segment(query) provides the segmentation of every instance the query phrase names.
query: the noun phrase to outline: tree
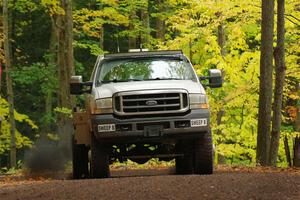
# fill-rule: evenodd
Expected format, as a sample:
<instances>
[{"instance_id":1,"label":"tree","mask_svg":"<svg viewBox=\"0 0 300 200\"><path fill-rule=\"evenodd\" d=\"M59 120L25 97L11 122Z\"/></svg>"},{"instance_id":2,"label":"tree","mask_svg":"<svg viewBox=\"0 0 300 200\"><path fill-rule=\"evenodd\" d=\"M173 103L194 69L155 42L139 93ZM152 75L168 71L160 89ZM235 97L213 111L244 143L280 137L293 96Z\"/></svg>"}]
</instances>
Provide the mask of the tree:
<instances>
[{"instance_id":1,"label":"tree","mask_svg":"<svg viewBox=\"0 0 300 200\"><path fill-rule=\"evenodd\" d=\"M182 49L185 54L190 57L198 75L206 75L208 69L217 68L225 72L223 88L211 90L206 88L210 103L212 129L217 154L224 156L225 163L246 164L254 163L256 158L256 137L258 118L260 43L261 20L259 0L205 0L201 1L197 0L105 0L87 1L73 0L74 63L77 73L83 74L85 81L89 77L97 55L117 52L118 46L122 53L128 50L129 37L132 39L132 48L138 48L139 39L141 35L143 46L151 50L160 49ZM69 73L66 68L68 47L66 40L66 11L62 0L28 0L15 2L10 8L13 13L14 34L10 34L14 57L13 62L14 69L12 74L14 93L15 110L26 114L40 126L39 133L52 133L57 131L57 125L53 108L62 106L64 100L70 109L68 93L61 85L68 85L69 74L59 85L58 77L65 77L62 73ZM286 0L285 9L285 48L286 76L283 94L283 117L280 129L282 135L287 139L285 143L291 147L297 149L296 137L299 131L296 127L295 118L296 102L298 97L295 86L300 79L299 56L300 38L298 22L300 18L297 0ZM22 124L16 119L17 126L16 135L16 143L18 148L18 131L31 140L35 140L35 134L27 126ZM277 163L281 166L287 166L282 140L280 140ZM7 147L9 132L5 121L5 143ZM3 161L7 158L8 146L5 153L0 152ZM6 91L2 90L2 95L6 95ZM291 150L291 161L294 154ZM45 122L50 122L47 128ZM0 30L0 43L2 33ZM58 66L58 53L60 62ZM18 150L20 158L22 153ZM58 94L65 91L63 95Z\"/></svg>"},{"instance_id":2,"label":"tree","mask_svg":"<svg viewBox=\"0 0 300 200\"><path fill-rule=\"evenodd\" d=\"M108 51L116 50L119 48L114 48L114 43L119 47L119 41L120 37L125 36L120 33L121 31L128 27L129 21L129 11L127 8L127 4L124 4L125 8L121 7L116 1L98 0L96 5L90 6L85 5L82 7L75 9L73 13L74 23L74 43L75 53L76 55L76 50L82 52L82 50L86 50L90 51L89 55L93 55L96 56ZM126 43L129 41L126 33ZM124 49L123 45L120 47ZM93 63L95 58L89 56L93 58ZM129 47L126 45L126 49ZM77 61L80 61L77 57Z\"/></svg>"},{"instance_id":3,"label":"tree","mask_svg":"<svg viewBox=\"0 0 300 200\"><path fill-rule=\"evenodd\" d=\"M6 166L7 166L6 163L1 162L2 158L7 156L6 155L10 150L11 149L10 145L11 141L11 128L9 116L10 116L10 111L9 104L5 99L0 97L0 117L2 121L0 125L0 167L2 167L2 164ZM23 148L27 148L31 147L33 142L26 136L16 129L15 131L16 133L16 148L19 150ZM35 124L27 115L21 114L14 110L14 115L16 122L17 122L23 125L29 126L32 130L38 128Z\"/></svg>"},{"instance_id":4,"label":"tree","mask_svg":"<svg viewBox=\"0 0 300 200\"><path fill-rule=\"evenodd\" d=\"M161 41L164 42L165 38L165 19L163 17L166 11L165 7L165 3L164 0L157 0L155 1L158 8L158 13L156 17L156 38Z\"/></svg>"},{"instance_id":5,"label":"tree","mask_svg":"<svg viewBox=\"0 0 300 200\"><path fill-rule=\"evenodd\" d=\"M58 106L66 108L72 108L72 102L69 90L69 84L71 75L74 75L73 50L73 37L72 30L73 26L72 19L72 7L71 0L61 0L61 6L64 11L64 13L57 16L57 22L56 20L57 29L58 51L57 55L58 69L59 80L58 99Z\"/></svg>"},{"instance_id":6,"label":"tree","mask_svg":"<svg viewBox=\"0 0 300 200\"><path fill-rule=\"evenodd\" d=\"M12 85L12 79L11 74L12 64L11 59L10 44L9 29L9 25L8 20L9 22L8 5L8 0L4 0L3 3L3 23L4 43L5 64L5 66L7 91L7 95L9 106L10 131L11 140L10 147L10 167L16 167L16 150L15 127L14 108L14 97Z\"/></svg>"},{"instance_id":7,"label":"tree","mask_svg":"<svg viewBox=\"0 0 300 200\"><path fill-rule=\"evenodd\" d=\"M1 17L0 20L0 94L1 96L2 84L2 64L4 59L3 44L4 37L3 34L3 24L2 26L3 22Z\"/></svg>"},{"instance_id":8,"label":"tree","mask_svg":"<svg viewBox=\"0 0 300 200\"><path fill-rule=\"evenodd\" d=\"M272 93L273 64L272 66L273 58L273 37L274 29L273 31L274 23L274 0L262 0L262 11L261 34L261 45L260 68L260 73L259 96L259 104L258 121L257 144L257 163L263 166L268 165L268 158L270 146L270 135L271 115Z\"/></svg>"},{"instance_id":9,"label":"tree","mask_svg":"<svg viewBox=\"0 0 300 200\"><path fill-rule=\"evenodd\" d=\"M276 70L275 79L274 103L273 108L272 128L271 135L270 151L269 160L269 165L276 166L277 162L277 158L279 145L280 133L281 122L282 112L281 114L283 99L283 91L285 75L285 56L284 43L285 27L284 23L285 23L284 17L285 9L285 0L277 0L277 45L274 51L275 65Z\"/></svg>"},{"instance_id":10,"label":"tree","mask_svg":"<svg viewBox=\"0 0 300 200\"><path fill-rule=\"evenodd\" d=\"M146 45L150 43L150 23L149 8L149 4L148 0L144 2L146 3L145 4L142 8L141 6L141 17L142 25L144 32L140 34L140 42L142 46L143 47L148 46Z\"/></svg>"},{"instance_id":11,"label":"tree","mask_svg":"<svg viewBox=\"0 0 300 200\"><path fill-rule=\"evenodd\" d=\"M74 97L71 97L69 87L70 80L71 76L75 74L74 62L73 51L73 31L72 8L72 0L61 0L61 6L64 11L64 15L58 15L57 24L58 27L57 32L58 50L57 55L58 75L59 79L58 96L58 107L62 110L67 109L72 110L74 103ZM66 156L70 156L69 142L73 131L72 127L72 123L68 116L64 112L60 112L58 116L58 133L61 138L60 144L65 148Z\"/></svg>"},{"instance_id":12,"label":"tree","mask_svg":"<svg viewBox=\"0 0 300 200\"><path fill-rule=\"evenodd\" d=\"M294 144L294 157L293 162L295 167L300 167L300 135L298 135L295 137ZM298 133L300 133L300 98L298 98L297 103L297 114L295 124L295 128ZM298 81L297 85L297 89L298 97L300 97L300 84Z\"/></svg>"}]
</instances>

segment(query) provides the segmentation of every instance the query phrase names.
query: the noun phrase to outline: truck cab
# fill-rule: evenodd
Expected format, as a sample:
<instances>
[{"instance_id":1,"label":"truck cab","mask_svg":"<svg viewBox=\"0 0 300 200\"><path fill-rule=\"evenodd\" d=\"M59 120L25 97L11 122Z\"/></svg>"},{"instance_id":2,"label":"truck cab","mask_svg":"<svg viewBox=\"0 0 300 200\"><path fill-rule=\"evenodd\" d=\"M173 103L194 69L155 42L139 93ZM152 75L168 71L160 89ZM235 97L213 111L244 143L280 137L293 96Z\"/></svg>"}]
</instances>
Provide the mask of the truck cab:
<instances>
[{"instance_id":1,"label":"truck cab","mask_svg":"<svg viewBox=\"0 0 300 200\"><path fill-rule=\"evenodd\" d=\"M153 51L151 52L138 52L111 54L98 57L90 81L82 82L82 76L71 76L70 90L71 94L78 95L85 94L86 104L85 109L74 109L74 123L75 133L73 139L73 174L74 178L90 177L95 178L105 178L110 176L109 164L117 160L121 162L129 159L138 163L144 163L153 157L162 160L168 160L175 159L177 174L213 174L213 154L212 137L210 129L210 117L208 101L205 91L205 87L222 87L221 71L216 69L209 70L209 76L199 78L187 57L180 51ZM200 83L206 79L207 84Z\"/></svg>"}]
</instances>

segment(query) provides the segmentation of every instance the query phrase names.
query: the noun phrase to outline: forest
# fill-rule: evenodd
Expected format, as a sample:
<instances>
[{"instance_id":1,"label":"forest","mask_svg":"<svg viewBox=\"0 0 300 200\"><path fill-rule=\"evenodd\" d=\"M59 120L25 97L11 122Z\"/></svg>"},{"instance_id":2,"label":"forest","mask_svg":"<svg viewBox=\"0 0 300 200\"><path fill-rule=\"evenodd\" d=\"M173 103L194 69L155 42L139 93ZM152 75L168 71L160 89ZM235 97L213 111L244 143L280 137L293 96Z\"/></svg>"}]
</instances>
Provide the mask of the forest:
<instances>
[{"instance_id":1,"label":"forest","mask_svg":"<svg viewBox=\"0 0 300 200\"><path fill-rule=\"evenodd\" d=\"M215 149L215 163L220 164L253 166L266 163L260 161L257 156L258 133L259 123L266 123L259 120L260 81L264 81L260 68L262 43L262 6L260 0L92 0L82 1L76 0L3 0L0 5L2 12L0 19L0 170L5 171L11 167L18 168L22 167L25 153L35 146L39 138L46 137L54 142L61 139L56 133L63 116L71 116L72 107L68 87L69 75L82 74L85 80L89 79L98 54L126 52L130 49L145 48L152 50L182 50L192 63L198 75L206 75L208 69L216 68L223 71L224 80L223 87L218 89L206 89L210 104L212 129ZM299 0L285 0L284 27L284 65L285 73L282 97L276 105L275 99L280 93L276 92L277 83L275 66L279 63L272 57L270 70L271 84L271 93L274 98L271 108L280 105L279 115L281 119L279 126L280 133L278 155L272 165L281 167L300 166L300 4ZM275 0L274 13L271 17L274 21L271 32L274 40L270 47L278 47L278 30L282 30L278 25L279 11ZM268 132L266 136L269 141L272 133ZM82 103L82 98L77 98L76 103ZM276 123L272 122L272 132ZM16 152L13 158L11 152ZM16 136L12 142L12 135ZM273 55L276 59L276 50ZM9 51L9 56L4 54ZM13 121L10 116L15 116ZM5 41L8 45L5 49Z\"/></svg>"}]
</instances>

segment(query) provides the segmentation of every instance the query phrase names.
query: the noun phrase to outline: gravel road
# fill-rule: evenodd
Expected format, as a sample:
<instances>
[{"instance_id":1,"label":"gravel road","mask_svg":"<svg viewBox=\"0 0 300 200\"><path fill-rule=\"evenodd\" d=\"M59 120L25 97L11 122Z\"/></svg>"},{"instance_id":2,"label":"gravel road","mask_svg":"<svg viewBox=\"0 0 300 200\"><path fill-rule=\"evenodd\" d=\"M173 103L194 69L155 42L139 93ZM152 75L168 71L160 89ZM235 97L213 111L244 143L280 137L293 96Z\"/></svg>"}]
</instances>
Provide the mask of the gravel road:
<instances>
[{"instance_id":1,"label":"gravel road","mask_svg":"<svg viewBox=\"0 0 300 200\"><path fill-rule=\"evenodd\" d=\"M142 199L152 200L167 199L241 199L251 200L262 199L283 200L287 199L296 200L300 200L300 177L299 173L254 171L240 170L218 171L213 175L208 176L194 175L173 175L171 169L164 169L160 170L120 170L113 173L114 177L109 179L85 180L59 180L47 179L33 180L29 179L14 181L0 181L0 200L6 200L17 199L21 200L48 199L77 199L107 199L111 200Z\"/></svg>"}]
</instances>

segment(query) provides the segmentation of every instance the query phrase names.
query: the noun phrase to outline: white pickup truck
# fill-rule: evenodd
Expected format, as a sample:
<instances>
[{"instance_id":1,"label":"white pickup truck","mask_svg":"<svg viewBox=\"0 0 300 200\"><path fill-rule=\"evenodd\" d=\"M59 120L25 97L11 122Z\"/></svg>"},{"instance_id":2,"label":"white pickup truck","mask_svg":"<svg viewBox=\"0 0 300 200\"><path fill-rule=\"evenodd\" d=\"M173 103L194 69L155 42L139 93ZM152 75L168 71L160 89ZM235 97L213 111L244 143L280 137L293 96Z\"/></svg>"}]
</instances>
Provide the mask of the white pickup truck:
<instances>
[{"instance_id":1,"label":"white pickup truck","mask_svg":"<svg viewBox=\"0 0 300 200\"><path fill-rule=\"evenodd\" d=\"M221 71L216 69L209 70L209 77L197 77L191 63L181 51L155 51L151 52L140 52L109 54L98 57L90 81L82 82L82 76L71 76L70 91L74 95L86 94L86 109L74 109L74 121L75 133L73 139L73 178L105 178L110 176L109 165L117 159L120 163L129 159L138 163L144 163L153 157L162 160L170 160L175 158L177 174L213 174L213 156L212 137L210 129L210 117L208 101L204 87L222 87ZM199 81L207 79L205 86Z\"/></svg>"}]
</instances>

